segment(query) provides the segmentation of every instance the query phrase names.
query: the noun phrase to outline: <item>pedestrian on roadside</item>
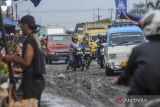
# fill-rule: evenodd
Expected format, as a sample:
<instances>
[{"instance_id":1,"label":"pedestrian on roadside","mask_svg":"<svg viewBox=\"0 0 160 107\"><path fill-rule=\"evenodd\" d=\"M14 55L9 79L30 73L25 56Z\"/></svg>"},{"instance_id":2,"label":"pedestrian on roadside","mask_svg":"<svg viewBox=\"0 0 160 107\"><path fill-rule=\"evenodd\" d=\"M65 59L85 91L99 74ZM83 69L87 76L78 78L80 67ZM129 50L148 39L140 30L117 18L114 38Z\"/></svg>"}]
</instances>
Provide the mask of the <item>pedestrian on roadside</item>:
<instances>
[{"instance_id":1,"label":"pedestrian on roadside","mask_svg":"<svg viewBox=\"0 0 160 107\"><path fill-rule=\"evenodd\" d=\"M30 15L25 15L27 16L22 17L19 23L21 29L23 33L23 37L24 35L25 37L23 44L22 52L22 56L21 58L15 55L6 55L2 60L6 62L13 62L22 66L23 70L23 75L21 87L22 88L23 96L24 99L35 98L39 100L38 105L38 107L40 107L40 101L42 92L44 89L45 85L45 81L43 75L45 72L45 67L43 55L42 51L38 37L37 33L35 32L36 30L36 25L34 17Z\"/></svg>"}]
</instances>

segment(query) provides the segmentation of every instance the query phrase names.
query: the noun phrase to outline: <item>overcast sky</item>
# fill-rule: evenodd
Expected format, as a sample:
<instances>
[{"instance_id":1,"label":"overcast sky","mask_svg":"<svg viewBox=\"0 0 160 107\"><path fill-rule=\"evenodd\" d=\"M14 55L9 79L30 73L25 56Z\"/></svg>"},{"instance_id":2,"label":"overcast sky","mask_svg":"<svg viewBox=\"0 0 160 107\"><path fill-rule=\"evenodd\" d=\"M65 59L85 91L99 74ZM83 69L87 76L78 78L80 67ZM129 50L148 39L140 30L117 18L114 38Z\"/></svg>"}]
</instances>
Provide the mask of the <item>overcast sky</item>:
<instances>
[{"instance_id":1,"label":"overcast sky","mask_svg":"<svg viewBox=\"0 0 160 107\"><path fill-rule=\"evenodd\" d=\"M28 0L27 2L25 1L19 0L18 3L18 14L19 18L23 16L23 15L30 14L34 16L35 17L38 24L46 25L50 25L54 26L57 25L69 27L75 27L75 24L80 22L91 21L97 20L98 10L99 7L100 9L100 14L101 18L111 17L111 11L106 9L113 9L115 10L115 0L41 0L41 2L38 7L35 8L32 3ZM129 10L133 5L133 3L142 1L143 2L146 0L128 0L128 4ZM115 12L113 13L113 17L115 16Z\"/></svg>"}]
</instances>

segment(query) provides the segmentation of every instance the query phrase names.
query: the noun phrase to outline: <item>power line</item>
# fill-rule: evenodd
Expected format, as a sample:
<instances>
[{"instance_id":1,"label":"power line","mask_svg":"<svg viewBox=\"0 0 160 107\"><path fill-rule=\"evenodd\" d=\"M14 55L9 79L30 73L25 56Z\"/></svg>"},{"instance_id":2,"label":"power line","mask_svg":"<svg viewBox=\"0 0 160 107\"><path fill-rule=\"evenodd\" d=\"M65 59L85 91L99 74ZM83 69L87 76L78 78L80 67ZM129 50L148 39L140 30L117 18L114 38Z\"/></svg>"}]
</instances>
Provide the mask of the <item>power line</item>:
<instances>
[{"instance_id":1,"label":"power line","mask_svg":"<svg viewBox=\"0 0 160 107\"><path fill-rule=\"evenodd\" d=\"M66 13L82 12L92 12L95 10L93 9L56 9L54 10L31 10L31 12L48 12L46 13L53 12ZM100 9L99 7L98 11L109 11L112 9ZM22 11L18 11L21 12L26 12L26 10Z\"/></svg>"}]
</instances>

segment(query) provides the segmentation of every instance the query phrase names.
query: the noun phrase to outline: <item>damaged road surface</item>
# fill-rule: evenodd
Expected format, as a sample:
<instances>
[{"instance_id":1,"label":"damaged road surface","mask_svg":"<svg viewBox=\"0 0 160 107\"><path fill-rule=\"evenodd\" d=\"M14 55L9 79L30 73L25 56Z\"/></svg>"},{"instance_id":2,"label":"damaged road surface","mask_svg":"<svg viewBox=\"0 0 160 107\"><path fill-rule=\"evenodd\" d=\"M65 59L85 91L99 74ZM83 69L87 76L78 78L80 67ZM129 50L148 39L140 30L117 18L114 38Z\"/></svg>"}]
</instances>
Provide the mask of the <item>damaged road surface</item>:
<instances>
[{"instance_id":1,"label":"damaged road surface","mask_svg":"<svg viewBox=\"0 0 160 107\"><path fill-rule=\"evenodd\" d=\"M63 65L46 65L47 73L45 77L46 79L46 87L43 93L41 104L42 104L42 107L125 107L123 106L125 105L120 102L115 101L118 97L125 96L127 92L127 88L120 86L114 85L110 82L112 81L114 77L106 77L104 69L100 69L100 67L94 62L92 62L92 63L89 70L79 71L81 70L74 71L68 70L70 71L66 71L66 65L62 64Z\"/></svg>"}]
</instances>

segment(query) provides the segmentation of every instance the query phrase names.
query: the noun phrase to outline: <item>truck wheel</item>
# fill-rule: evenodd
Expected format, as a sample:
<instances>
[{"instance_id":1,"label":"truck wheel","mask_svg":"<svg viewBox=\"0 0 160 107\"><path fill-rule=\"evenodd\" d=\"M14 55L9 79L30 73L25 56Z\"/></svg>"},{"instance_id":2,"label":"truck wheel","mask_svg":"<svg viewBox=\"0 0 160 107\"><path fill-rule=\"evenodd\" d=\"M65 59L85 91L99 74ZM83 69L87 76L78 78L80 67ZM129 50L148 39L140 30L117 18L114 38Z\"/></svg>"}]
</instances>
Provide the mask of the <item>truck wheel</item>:
<instances>
[{"instance_id":1,"label":"truck wheel","mask_svg":"<svg viewBox=\"0 0 160 107\"><path fill-rule=\"evenodd\" d=\"M47 57L44 57L44 64L48 64L48 60Z\"/></svg>"},{"instance_id":2,"label":"truck wheel","mask_svg":"<svg viewBox=\"0 0 160 107\"><path fill-rule=\"evenodd\" d=\"M68 57L65 61L66 65L69 61L69 60Z\"/></svg>"},{"instance_id":3,"label":"truck wheel","mask_svg":"<svg viewBox=\"0 0 160 107\"><path fill-rule=\"evenodd\" d=\"M66 70L68 71L70 67L70 65L68 63Z\"/></svg>"},{"instance_id":4,"label":"truck wheel","mask_svg":"<svg viewBox=\"0 0 160 107\"><path fill-rule=\"evenodd\" d=\"M101 68L104 68L105 60L104 61L104 56L101 56L100 64Z\"/></svg>"},{"instance_id":5,"label":"truck wheel","mask_svg":"<svg viewBox=\"0 0 160 107\"><path fill-rule=\"evenodd\" d=\"M107 66L105 68L105 72L107 76L112 76L113 74L113 70Z\"/></svg>"},{"instance_id":6,"label":"truck wheel","mask_svg":"<svg viewBox=\"0 0 160 107\"><path fill-rule=\"evenodd\" d=\"M52 59L48 59L48 63L51 64L52 64Z\"/></svg>"},{"instance_id":7,"label":"truck wheel","mask_svg":"<svg viewBox=\"0 0 160 107\"><path fill-rule=\"evenodd\" d=\"M101 64L101 68L104 68L104 64Z\"/></svg>"}]
</instances>

